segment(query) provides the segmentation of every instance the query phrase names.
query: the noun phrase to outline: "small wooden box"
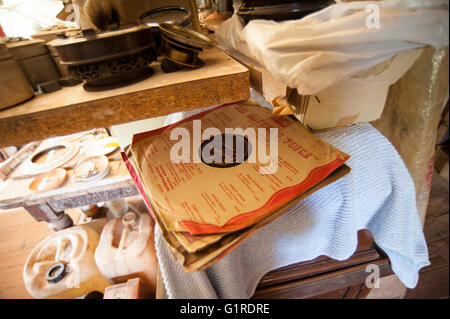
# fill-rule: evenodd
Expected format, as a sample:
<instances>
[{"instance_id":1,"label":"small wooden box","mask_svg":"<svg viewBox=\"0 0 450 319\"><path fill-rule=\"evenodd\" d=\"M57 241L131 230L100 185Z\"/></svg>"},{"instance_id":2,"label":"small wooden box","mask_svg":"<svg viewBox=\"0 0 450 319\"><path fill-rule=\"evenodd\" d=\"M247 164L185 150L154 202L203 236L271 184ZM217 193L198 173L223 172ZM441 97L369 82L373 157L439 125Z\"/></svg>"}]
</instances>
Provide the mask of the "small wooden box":
<instances>
[{"instance_id":1,"label":"small wooden box","mask_svg":"<svg viewBox=\"0 0 450 319\"><path fill-rule=\"evenodd\" d=\"M154 293L150 291L150 290L143 280L139 278L129 279L126 283L119 284L107 287L104 294L104 299L149 299L154 298Z\"/></svg>"},{"instance_id":2,"label":"small wooden box","mask_svg":"<svg viewBox=\"0 0 450 319\"><path fill-rule=\"evenodd\" d=\"M227 53L247 67L250 73L251 87L264 97L266 101L276 107L290 109L300 122L313 131L317 131L348 126L358 123L369 122L379 119L383 111L390 86L399 80L421 54L421 49L405 51L369 69L313 95L300 95L295 88L290 88L273 75L264 67L247 57L235 51L226 49Z\"/></svg>"}]
</instances>

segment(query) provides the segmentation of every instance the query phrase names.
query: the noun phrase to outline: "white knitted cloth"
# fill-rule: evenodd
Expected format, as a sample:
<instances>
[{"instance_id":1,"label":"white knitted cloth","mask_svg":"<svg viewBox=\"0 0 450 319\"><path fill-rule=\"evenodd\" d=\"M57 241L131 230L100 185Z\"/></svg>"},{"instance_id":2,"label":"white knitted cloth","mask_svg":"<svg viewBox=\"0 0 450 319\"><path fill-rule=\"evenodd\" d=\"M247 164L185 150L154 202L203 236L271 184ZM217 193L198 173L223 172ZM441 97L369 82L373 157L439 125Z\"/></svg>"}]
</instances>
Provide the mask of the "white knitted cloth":
<instances>
[{"instance_id":1,"label":"white knitted cloth","mask_svg":"<svg viewBox=\"0 0 450 319\"><path fill-rule=\"evenodd\" d=\"M375 243L388 255L394 272L407 287L413 288L417 285L419 269L429 264L427 248L416 206L415 190L413 182L402 160L390 142L368 123L363 125L323 132L315 135L352 156L346 164L352 168L351 173L302 200L291 209L248 239L224 258L204 271L187 273L172 256L159 228L155 227L155 240L157 254L165 287L169 298L248 298L252 296L262 276L273 269L325 255L337 260L345 260L355 252L357 245L357 232L361 229L369 229L373 235ZM172 114L165 123L170 123L192 115L194 112Z\"/></svg>"}]
</instances>

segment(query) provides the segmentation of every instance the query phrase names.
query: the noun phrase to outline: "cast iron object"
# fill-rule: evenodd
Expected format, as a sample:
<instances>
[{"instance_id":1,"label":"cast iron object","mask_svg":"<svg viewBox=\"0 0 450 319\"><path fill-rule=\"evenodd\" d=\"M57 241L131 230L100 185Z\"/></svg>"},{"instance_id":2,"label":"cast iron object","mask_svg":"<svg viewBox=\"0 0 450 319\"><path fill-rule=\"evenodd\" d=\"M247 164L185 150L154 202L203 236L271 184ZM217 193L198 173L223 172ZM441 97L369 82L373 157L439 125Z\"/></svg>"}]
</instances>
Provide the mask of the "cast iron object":
<instances>
[{"instance_id":1,"label":"cast iron object","mask_svg":"<svg viewBox=\"0 0 450 319\"><path fill-rule=\"evenodd\" d=\"M131 84L144 79L152 75L153 71L149 66L150 63L156 60L156 56L151 28L144 25L125 29L100 33L96 33L91 30L84 30L82 35L69 38L63 38L52 41L51 44L56 49L61 60L61 63L67 65L71 76L86 81L84 88L88 91L96 91L115 88Z\"/></svg>"},{"instance_id":2,"label":"cast iron object","mask_svg":"<svg viewBox=\"0 0 450 319\"><path fill-rule=\"evenodd\" d=\"M275 1L265 0L243 0L243 2L237 13L244 21L246 23L252 20L259 19L281 21L295 19L299 19L307 15L323 9L335 3L335 0L279 0Z\"/></svg>"},{"instance_id":3,"label":"cast iron object","mask_svg":"<svg viewBox=\"0 0 450 319\"><path fill-rule=\"evenodd\" d=\"M160 27L162 34L162 46L161 53L167 57L162 61L161 66L162 70L167 73L183 69L195 69L204 65L204 63L199 57L199 53L205 48L211 48L216 45L215 41L193 30L180 26L169 24L161 24Z\"/></svg>"}]
</instances>

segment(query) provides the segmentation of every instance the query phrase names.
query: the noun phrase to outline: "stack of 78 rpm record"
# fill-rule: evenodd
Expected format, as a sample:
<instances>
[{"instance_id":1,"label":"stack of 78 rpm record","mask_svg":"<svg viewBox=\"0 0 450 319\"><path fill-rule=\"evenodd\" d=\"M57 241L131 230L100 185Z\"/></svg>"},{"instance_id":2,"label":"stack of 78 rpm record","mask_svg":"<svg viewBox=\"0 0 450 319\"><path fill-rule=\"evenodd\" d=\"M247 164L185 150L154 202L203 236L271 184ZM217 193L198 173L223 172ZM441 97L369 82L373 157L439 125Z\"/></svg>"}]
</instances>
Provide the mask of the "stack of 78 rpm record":
<instances>
[{"instance_id":1,"label":"stack of 78 rpm record","mask_svg":"<svg viewBox=\"0 0 450 319\"><path fill-rule=\"evenodd\" d=\"M295 120L284 116L274 116L270 110L248 102L243 102L211 109L166 127L134 135L130 150L122 155L132 176L169 245L174 256L188 272L205 269L229 253L248 237L279 216L304 197L347 174L350 169L344 165L349 156L317 138Z\"/></svg>"}]
</instances>

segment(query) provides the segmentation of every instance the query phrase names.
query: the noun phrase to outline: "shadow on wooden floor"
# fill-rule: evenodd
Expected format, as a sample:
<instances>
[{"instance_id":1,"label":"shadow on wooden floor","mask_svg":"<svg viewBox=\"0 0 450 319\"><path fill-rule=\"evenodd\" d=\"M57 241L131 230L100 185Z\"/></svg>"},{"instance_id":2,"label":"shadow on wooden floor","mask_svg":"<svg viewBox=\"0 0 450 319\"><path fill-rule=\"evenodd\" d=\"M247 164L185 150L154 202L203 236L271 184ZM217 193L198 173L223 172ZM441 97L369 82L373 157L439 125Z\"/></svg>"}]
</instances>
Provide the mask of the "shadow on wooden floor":
<instances>
[{"instance_id":1,"label":"shadow on wooden floor","mask_svg":"<svg viewBox=\"0 0 450 319\"><path fill-rule=\"evenodd\" d=\"M449 183L442 177L435 173L433 176L432 186L430 194L430 198L426 215L424 232L428 247L431 265L422 269L419 276L419 281L415 289L406 291L405 299L422 299L449 298Z\"/></svg>"}]
</instances>

